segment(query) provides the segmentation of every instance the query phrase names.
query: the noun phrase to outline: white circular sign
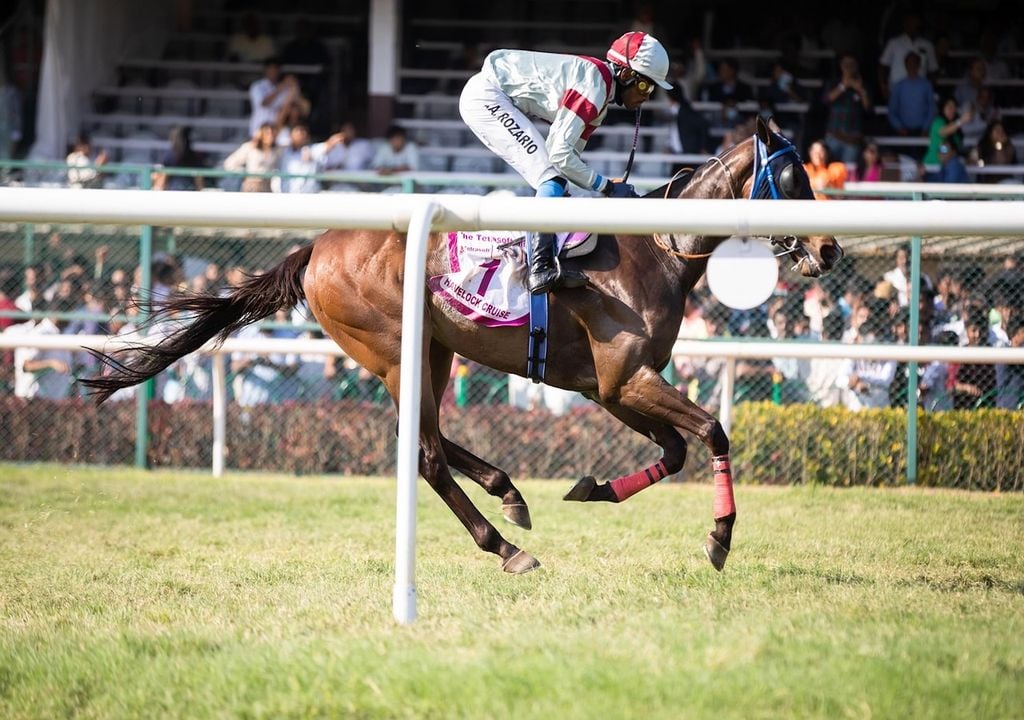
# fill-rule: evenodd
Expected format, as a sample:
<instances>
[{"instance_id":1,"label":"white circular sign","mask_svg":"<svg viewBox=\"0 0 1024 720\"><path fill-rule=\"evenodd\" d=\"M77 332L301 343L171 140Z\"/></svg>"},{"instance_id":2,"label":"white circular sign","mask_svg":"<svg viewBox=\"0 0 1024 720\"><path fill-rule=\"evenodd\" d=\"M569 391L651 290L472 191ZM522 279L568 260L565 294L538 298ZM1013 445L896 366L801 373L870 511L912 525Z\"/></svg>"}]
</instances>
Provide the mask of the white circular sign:
<instances>
[{"instance_id":1,"label":"white circular sign","mask_svg":"<svg viewBox=\"0 0 1024 720\"><path fill-rule=\"evenodd\" d=\"M749 309L760 305L768 300L777 285L779 273L777 260L769 246L758 240L742 238L731 238L718 245L708 260L706 271L708 284L711 291L722 304L735 309Z\"/></svg>"}]
</instances>

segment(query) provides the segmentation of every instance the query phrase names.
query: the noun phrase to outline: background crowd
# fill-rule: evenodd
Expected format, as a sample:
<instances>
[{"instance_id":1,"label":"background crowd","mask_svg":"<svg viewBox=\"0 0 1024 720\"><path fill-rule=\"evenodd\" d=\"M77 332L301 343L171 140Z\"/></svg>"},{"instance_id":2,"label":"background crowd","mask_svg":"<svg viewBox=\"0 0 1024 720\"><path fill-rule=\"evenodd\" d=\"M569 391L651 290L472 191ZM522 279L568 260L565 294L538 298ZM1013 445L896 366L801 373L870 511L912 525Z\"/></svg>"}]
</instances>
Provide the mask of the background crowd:
<instances>
[{"instance_id":1,"label":"background crowd","mask_svg":"<svg viewBox=\"0 0 1024 720\"><path fill-rule=\"evenodd\" d=\"M670 129L664 135L643 135L641 151L681 156L715 153L750 134L755 115L776 117L798 146L819 199L850 181L1021 182L1013 135L1024 117L1019 18L971 9L889 3L876 18L852 8L780 8L769 17L732 17L714 10L714 54L692 35L699 22L670 19L665 3L638 2L627 25L656 34L673 49L672 91L656 97L662 108L645 114L643 123ZM445 133L404 129L401 118L416 115L417 109L398 105L396 125L364 137L359 128L366 98L357 96L333 118L328 111L323 76L285 73L285 66L327 64L328 55L312 24L300 19L287 43L267 35L259 12L248 12L223 45L223 61L261 64L260 77L249 77L247 139L222 156L195 150L195 127L174 126L151 178L155 190L223 189L250 192L368 191L380 186L310 177L335 170L397 174L421 169L421 146L444 142ZM893 258L847 257L831 276L809 284L780 284L771 301L752 312L728 312L700 288L690 297L680 337L765 337L855 343L908 341L908 252L901 248ZM112 262L106 246L86 251L54 232L26 268L11 264L0 273L0 330L28 334L124 333L136 329L139 311L129 300L142 280L139 266ZM921 343L1022 347L1024 288L1019 255L1002 258L931 258L927 262L920 307ZM799 361L782 358L739 364L738 398L877 408L906 402L907 367L891 362ZM385 401L378 383L353 364L315 357L232 355L232 394L241 404L348 396ZM979 366L933 363L918 367L919 403L929 409L990 406L1019 407L1022 401L1021 366ZM89 354L24 348L6 355L0 369L0 388L21 397L71 398L81 393L73 378L96 371ZM151 269L154 298L182 289L219 292L262 267L159 253ZM12 83L6 70L0 74L0 159L27 150L25 83ZM68 148L66 182L73 187L103 187L115 178L102 167L119 158L83 135ZM208 399L211 373L206 359L186 359L160 378L156 395L171 402ZM673 380L693 399L713 408L718 399L719 361L695 358L673 364ZM457 388L477 382L489 402L508 402L508 380L463 361L454 369L456 402L467 401ZM403 63L475 72L489 45L470 43L429 62L410 46ZM316 334L301 307L244 332L290 338ZM446 76L414 80L406 90L457 96L461 84ZM188 170L217 168L233 172L233 178L193 176ZM610 134L597 131L588 147L600 150L614 146ZM610 113L606 126L632 122L632 117ZM744 53L743 48L766 47L768 55Z\"/></svg>"},{"instance_id":2,"label":"background crowd","mask_svg":"<svg viewBox=\"0 0 1024 720\"><path fill-rule=\"evenodd\" d=\"M769 302L751 311L731 311L717 303L702 286L689 297L680 338L744 337L853 343L907 343L909 328L909 250L901 246L887 270L874 258L846 258L833 274L808 283L782 279ZM141 267L111 264L107 246L99 246L91 257L80 256L55 231L40 252L41 260L18 273L12 266L0 272L0 311L47 312L53 317L27 319L0 316L0 328L7 334L122 334L136 331L141 309L131 301L141 277ZM920 343L1024 348L1024 258L1010 254L988 269L959 259L947 264L928 262L935 272L923 274L920 310ZM800 360L780 358L739 363L737 374L737 399L844 406L854 409L906 404L907 365L884 361ZM242 405L344 397L387 402L377 380L349 361L316 356L231 354L232 395ZM1024 402L1024 367L935 363L918 365L919 402L924 408L1021 407ZM99 370L88 353L24 348L7 354L0 377L0 388L21 397L68 398L83 392L73 379ZM220 293L263 267L218 264L202 258L158 253L151 269L153 299L184 291ZM190 356L159 377L156 395L169 402L210 399L211 373L208 359ZM677 358L671 370L681 390L707 407L717 406L722 359ZM503 376L462 360L453 369L455 402L509 402L508 384ZM297 307L270 322L245 328L241 337L297 338L318 336L305 307ZM149 330L159 335L174 324L173 318ZM134 388L115 396L115 400L134 397Z\"/></svg>"}]
</instances>

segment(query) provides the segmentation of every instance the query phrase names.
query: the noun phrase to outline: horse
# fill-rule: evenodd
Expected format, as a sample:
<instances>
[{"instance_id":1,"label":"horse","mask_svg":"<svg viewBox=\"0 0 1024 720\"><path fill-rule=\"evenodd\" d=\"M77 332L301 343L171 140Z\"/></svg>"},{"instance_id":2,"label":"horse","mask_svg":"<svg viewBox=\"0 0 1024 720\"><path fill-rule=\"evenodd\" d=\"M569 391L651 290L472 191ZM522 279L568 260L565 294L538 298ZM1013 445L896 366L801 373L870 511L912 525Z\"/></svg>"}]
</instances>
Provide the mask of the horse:
<instances>
[{"instance_id":1,"label":"horse","mask_svg":"<svg viewBox=\"0 0 1024 720\"><path fill-rule=\"evenodd\" d=\"M718 420L677 391L659 373L669 362L688 294L705 271L708 255L723 238L675 234L667 235L601 235L593 252L564 262L588 274L586 287L557 289L549 297L549 347L545 383L584 394L626 426L660 445L663 457L653 466L604 483L585 475L566 494L564 500L617 503L682 469L688 449L681 430L697 437L711 451L714 481L713 528L706 536L704 550L715 569L721 571L730 552L736 513L729 462L729 441ZM396 231L330 230L291 254L267 273L247 278L224 295L190 294L167 299L154 308L153 318L175 317L186 320L158 343L96 354L104 373L83 381L101 403L117 390L145 381L215 337L221 340L245 326L305 300L321 327L348 355L383 381L398 410L405 237ZM539 567L539 560L510 542L483 516L451 475L456 468L501 501L504 519L528 531L532 526L528 505L508 474L441 434L438 414L455 353L501 372L525 376L528 327L487 327L468 321L432 295L424 305L423 390L420 399L419 473L461 521L481 550L498 555L503 571L519 574ZM758 118L754 134L699 166L689 178L671 181L645 197L814 199L810 183L795 148L775 127ZM823 236L773 238L804 276L817 277L831 269L844 255L834 237ZM427 268L428 276L446 272L445 235L430 235Z\"/></svg>"}]
</instances>

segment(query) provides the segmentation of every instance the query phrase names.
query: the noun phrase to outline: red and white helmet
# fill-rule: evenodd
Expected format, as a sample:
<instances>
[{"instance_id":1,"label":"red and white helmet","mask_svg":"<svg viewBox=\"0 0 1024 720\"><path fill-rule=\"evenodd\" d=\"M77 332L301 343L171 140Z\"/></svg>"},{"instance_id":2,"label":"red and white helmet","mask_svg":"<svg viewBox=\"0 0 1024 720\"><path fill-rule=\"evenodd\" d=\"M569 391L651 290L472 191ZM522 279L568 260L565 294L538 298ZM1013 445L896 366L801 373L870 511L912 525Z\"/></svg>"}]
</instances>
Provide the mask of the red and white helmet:
<instances>
[{"instance_id":1,"label":"red and white helmet","mask_svg":"<svg viewBox=\"0 0 1024 720\"><path fill-rule=\"evenodd\" d=\"M631 69L651 79L660 87L667 90L673 88L666 80L669 67L669 56L663 45L654 37L644 32L634 31L624 34L613 42L606 55L608 60Z\"/></svg>"}]
</instances>

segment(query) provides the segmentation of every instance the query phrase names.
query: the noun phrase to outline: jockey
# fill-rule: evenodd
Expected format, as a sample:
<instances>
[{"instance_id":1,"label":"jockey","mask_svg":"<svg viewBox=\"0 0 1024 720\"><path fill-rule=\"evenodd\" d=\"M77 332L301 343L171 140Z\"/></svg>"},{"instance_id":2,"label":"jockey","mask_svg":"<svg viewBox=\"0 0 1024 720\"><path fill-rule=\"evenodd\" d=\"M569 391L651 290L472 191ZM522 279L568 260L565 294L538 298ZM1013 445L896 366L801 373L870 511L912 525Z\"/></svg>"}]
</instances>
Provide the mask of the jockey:
<instances>
[{"instance_id":1,"label":"jockey","mask_svg":"<svg viewBox=\"0 0 1024 720\"><path fill-rule=\"evenodd\" d=\"M610 197L637 197L634 187L624 182L603 177L582 161L580 154L589 138L605 118L610 100L628 110L636 110L652 95L655 85L671 90L666 78L670 63L667 52L660 42L645 32L628 32L616 40L607 52L607 61L592 57L505 49L493 51L485 59L482 70L468 81L460 96L460 113L464 121L487 147L513 167L536 191L537 197L562 197L568 182ZM553 233L534 233L531 240L528 285L531 294L546 293L556 287L581 287L589 281L582 272L562 270L554 255L555 238ZM551 124L546 140L530 118L541 118Z\"/></svg>"}]
</instances>

